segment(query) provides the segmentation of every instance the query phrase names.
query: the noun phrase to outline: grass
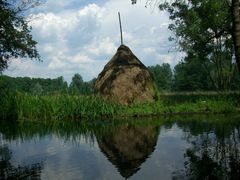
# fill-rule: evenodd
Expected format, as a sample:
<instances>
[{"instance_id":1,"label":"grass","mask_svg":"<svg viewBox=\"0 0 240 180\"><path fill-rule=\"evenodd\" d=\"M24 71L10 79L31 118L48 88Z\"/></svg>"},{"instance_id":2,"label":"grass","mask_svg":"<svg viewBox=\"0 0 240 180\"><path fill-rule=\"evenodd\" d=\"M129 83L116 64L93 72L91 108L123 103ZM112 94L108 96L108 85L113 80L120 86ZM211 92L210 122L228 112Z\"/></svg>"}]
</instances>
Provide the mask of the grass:
<instances>
[{"instance_id":1,"label":"grass","mask_svg":"<svg viewBox=\"0 0 240 180\"><path fill-rule=\"evenodd\" d=\"M113 117L117 113L118 109L118 105L108 102L97 96L72 96L66 95L44 96L20 95L19 94L16 98L17 105L19 117L22 119L40 119L44 120L53 119L59 120L60 119L95 119L101 117L101 118L108 117Z\"/></svg>"},{"instance_id":2,"label":"grass","mask_svg":"<svg viewBox=\"0 0 240 180\"><path fill-rule=\"evenodd\" d=\"M2 94L0 101L0 109L1 107L0 119L5 119L34 120L60 120L64 119L79 120L85 120L108 119L130 117L136 117L153 116L171 114L184 114L199 113L203 114L224 113L228 113L237 112L237 110L240 106L240 93L234 92L229 93L180 93L160 95L160 100L155 102L142 104L137 104L130 106L123 106L115 104L105 100L98 96L81 96L59 95L51 95L53 96L45 95L41 96L16 93L8 93Z\"/></svg>"},{"instance_id":3,"label":"grass","mask_svg":"<svg viewBox=\"0 0 240 180\"><path fill-rule=\"evenodd\" d=\"M133 106L129 108L125 108L124 112L126 116L143 116L167 114L193 114L200 113L198 114L215 113L232 113L237 111L236 107L234 102L230 100L206 100L202 101L200 100L196 102L187 102L176 104L170 105L166 105L163 101L159 101L152 103L133 105Z\"/></svg>"}]
</instances>

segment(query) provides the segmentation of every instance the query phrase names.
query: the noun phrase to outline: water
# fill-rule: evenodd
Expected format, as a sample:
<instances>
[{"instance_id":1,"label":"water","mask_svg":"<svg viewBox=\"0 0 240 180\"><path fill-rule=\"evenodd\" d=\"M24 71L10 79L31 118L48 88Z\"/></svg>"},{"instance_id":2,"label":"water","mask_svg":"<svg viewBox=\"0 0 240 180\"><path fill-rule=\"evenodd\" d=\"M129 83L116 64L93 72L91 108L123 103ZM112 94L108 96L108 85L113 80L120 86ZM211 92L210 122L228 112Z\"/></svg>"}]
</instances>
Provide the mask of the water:
<instances>
[{"instance_id":1,"label":"water","mask_svg":"<svg viewBox=\"0 0 240 180\"><path fill-rule=\"evenodd\" d=\"M92 179L137 179L204 179L240 179L240 115L229 115L227 116L198 116L186 117L182 116L176 117L143 120L121 121L113 121L97 122L93 124L82 123L74 121L48 122L42 122L0 123L0 179Z\"/></svg>"}]
</instances>

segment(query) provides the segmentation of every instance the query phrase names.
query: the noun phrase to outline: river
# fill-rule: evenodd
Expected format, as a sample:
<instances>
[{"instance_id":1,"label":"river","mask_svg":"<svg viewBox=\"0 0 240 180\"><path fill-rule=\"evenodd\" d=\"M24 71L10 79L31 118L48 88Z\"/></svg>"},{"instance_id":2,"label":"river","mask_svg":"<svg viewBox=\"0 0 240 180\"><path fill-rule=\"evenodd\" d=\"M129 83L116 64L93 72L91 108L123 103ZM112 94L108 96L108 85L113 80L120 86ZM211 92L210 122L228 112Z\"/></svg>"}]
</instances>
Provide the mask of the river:
<instances>
[{"instance_id":1,"label":"river","mask_svg":"<svg viewBox=\"0 0 240 180\"><path fill-rule=\"evenodd\" d=\"M84 179L88 180L101 179L133 179L137 180L156 179L240 179L240 115L236 115L186 116L162 117L150 119L99 121L92 123L75 121L23 122L0 122L0 179Z\"/></svg>"}]
</instances>

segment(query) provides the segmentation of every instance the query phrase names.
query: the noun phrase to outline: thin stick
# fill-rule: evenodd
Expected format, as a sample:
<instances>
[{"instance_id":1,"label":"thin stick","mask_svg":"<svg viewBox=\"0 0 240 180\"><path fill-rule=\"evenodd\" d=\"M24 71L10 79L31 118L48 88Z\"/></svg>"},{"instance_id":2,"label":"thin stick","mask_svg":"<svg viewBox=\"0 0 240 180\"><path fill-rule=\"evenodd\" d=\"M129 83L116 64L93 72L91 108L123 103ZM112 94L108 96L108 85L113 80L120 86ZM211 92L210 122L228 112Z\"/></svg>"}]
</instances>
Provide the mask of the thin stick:
<instances>
[{"instance_id":1,"label":"thin stick","mask_svg":"<svg viewBox=\"0 0 240 180\"><path fill-rule=\"evenodd\" d=\"M121 21L120 12L118 12L119 20L120 27L121 41L121 45L123 45L123 39L122 32L122 28Z\"/></svg>"}]
</instances>

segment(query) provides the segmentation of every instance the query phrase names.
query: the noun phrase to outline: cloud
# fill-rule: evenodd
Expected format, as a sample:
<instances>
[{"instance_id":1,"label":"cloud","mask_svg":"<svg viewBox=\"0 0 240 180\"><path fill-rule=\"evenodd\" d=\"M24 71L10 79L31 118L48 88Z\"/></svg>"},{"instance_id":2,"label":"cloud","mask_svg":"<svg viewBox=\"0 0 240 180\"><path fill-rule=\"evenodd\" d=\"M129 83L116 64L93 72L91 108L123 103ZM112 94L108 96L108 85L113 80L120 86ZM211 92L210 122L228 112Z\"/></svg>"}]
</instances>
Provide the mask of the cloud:
<instances>
[{"instance_id":1,"label":"cloud","mask_svg":"<svg viewBox=\"0 0 240 180\"><path fill-rule=\"evenodd\" d=\"M106 55L113 55L117 48L117 46L113 43L109 37L105 37L107 38L102 39L99 41L95 41L91 44L88 46L86 46L86 51L95 56Z\"/></svg>"},{"instance_id":2,"label":"cloud","mask_svg":"<svg viewBox=\"0 0 240 180\"><path fill-rule=\"evenodd\" d=\"M22 61L18 60L12 63L12 67L18 67L16 71L6 71L5 74L16 76L47 77L54 77L63 76L69 83L74 73L80 73L84 80L89 80L95 77L100 73L104 66L112 57L120 44L120 36L117 12L120 11L122 20L124 44L128 45L139 59L147 66L165 62L170 63L173 67L181 58L180 54L168 52L173 45L167 40L171 33L167 28L169 21L167 14L159 11L145 8L143 2L133 6L130 1L121 1L117 0L99 1L93 0L89 1L85 0L68 0L70 1L61 0L57 1L53 0L47 0L45 4L32 11L30 24L33 28L32 33L34 39L38 41L38 49L44 63L28 61Z\"/></svg>"}]
</instances>

